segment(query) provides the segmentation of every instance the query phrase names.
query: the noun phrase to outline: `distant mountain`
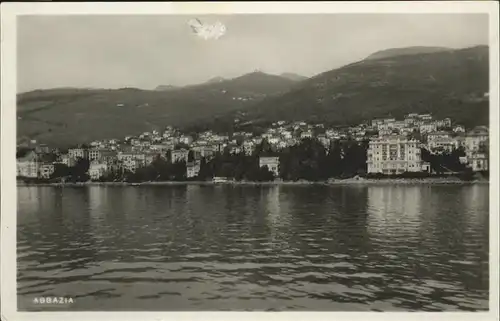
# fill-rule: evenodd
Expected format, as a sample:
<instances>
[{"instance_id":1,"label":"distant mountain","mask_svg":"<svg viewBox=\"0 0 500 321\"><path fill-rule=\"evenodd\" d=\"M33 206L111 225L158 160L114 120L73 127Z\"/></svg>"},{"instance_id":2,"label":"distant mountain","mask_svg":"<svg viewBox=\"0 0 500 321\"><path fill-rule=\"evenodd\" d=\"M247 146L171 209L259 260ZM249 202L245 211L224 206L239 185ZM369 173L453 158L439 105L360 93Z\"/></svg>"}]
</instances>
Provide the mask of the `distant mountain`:
<instances>
[{"instance_id":1,"label":"distant mountain","mask_svg":"<svg viewBox=\"0 0 500 321\"><path fill-rule=\"evenodd\" d=\"M414 47L395 48L378 51L365 58L365 60L373 60L378 59L389 58L399 56L409 55L422 54L433 53L447 51L451 51L452 49L444 47L436 47L416 46L412 46Z\"/></svg>"},{"instance_id":2,"label":"distant mountain","mask_svg":"<svg viewBox=\"0 0 500 321\"><path fill-rule=\"evenodd\" d=\"M292 73L283 73L278 76L291 80L296 81L302 81L308 79L307 77L298 74Z\"/></svg>"},{"instance_id":3,"label":"distant mountain","mask_svg":"<svg viewBox=\"0 0 500 321\"><path fill-rule=\"evenodd\" d=\"M155 88L156 91L167 91L179 89L180 88L175 86L169 85L160 85Z\"/></svg>"},{"instance_id":4,"label":"distant mountain","mask_svg":"<svg viewBox=\"0 0 500 321\"><path fill-rule=\"evenodd\" d=\"M401 117L410 112L427 112L439 117L450 117L459 123L470 126L474 125L489 124L489 103L483 94L489 91L489 55L487 46L479 46L471 48L427 53L400 55L391 57L365 60L323 73L300 83L287 93L277 96L269 97L254 105L225 116L228 121L237 117L241 119L241 124L248 121L257 122L266 122L278 120L302 120L327 122L333 124L352 124L378 117L390 116Z\"/></svg>"},{"instance_id":5,"label":"distant mountain","mask_svg":"<svg viewBox=\"0 0 500 321\"><path fill-rule=\"evenodd\" d=\"M168 125L183 126L194 122L211 120L215 116L220 115L252 105L267 97L284 93L292 88L296 82L277 76L258 72L254 72L233 79L178 88L174 90L144 90L133 88L125 88L116 90L100 89L68 89L38 90L17 95L17 123L18 137L25 137L53 145L62 146L108 138L119 138L153 129L160 129Z\"/></svg>"}]
</instances>

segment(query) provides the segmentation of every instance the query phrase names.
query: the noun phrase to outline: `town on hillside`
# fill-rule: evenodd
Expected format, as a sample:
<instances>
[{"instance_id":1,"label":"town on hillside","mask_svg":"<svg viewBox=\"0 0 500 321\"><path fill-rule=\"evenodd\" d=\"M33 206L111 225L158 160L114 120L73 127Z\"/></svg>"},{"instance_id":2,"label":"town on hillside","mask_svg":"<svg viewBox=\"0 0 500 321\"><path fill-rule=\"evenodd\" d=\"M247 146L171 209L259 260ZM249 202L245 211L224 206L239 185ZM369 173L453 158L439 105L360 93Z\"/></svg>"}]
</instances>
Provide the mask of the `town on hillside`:
<instances>
[{"instance_id":1,"label":"town on hillside","mask_svg":"<svg viewBox=\"0 0 500 321\"><path fill-rule=\"evenodd\" d=\"M489 131L487 125L468 129L449 118L435 120L431 114L407 114L403 119L387 118L375 119L356 126L331 128L319 123L311 124L301 121L292 122L280 121L274 123L262 133L254 133L247 131L237 131L230 133L216 133L210 130L193 134L184 133L170 126L163 131L145 132L137 136L97 141L64 150L50 147L33 140L28 144L17 146L17 179L26 182L77 182L98 181L125 182L207 180L272 181L278 179L288 181L306 180L318 181L336 178L363 177L423 177L461 174L488 173L489 147Z\"/></svg>"}]
</instances>

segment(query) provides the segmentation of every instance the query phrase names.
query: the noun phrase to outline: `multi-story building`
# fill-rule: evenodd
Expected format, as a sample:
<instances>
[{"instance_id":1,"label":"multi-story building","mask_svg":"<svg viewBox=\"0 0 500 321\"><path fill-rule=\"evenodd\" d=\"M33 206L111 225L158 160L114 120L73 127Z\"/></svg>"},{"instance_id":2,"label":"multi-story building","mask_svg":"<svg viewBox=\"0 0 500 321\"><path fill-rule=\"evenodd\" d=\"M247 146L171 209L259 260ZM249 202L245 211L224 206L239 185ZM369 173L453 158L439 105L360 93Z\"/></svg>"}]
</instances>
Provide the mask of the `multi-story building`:
<instances>
[{"instance_id":1,"label":"multi-story building","mask_svg":"<svg viewBox=\"0 0 500 321\"><path fill-rule=\"evenodd\" d=\"M467 159L467 161L472 170L476 172L481 171L488 171L489 169L489 160L486 154L484 153L476 153L471 156L471 157Z\"/></svg>"},{"instance_id":2,"label":"multi-story building","mask_svg":"<svg viewBox=\"0 0 500 321\"><path fill-rule=\"evenodd\" d=\"M465 139L465 148L467 153L469 154L478 152L480 148L480 146L489 140L489 132L487 127L481 126L475 128L471 131L466 134Z\"/></svg>"},{"instance_id":3,"label":"multi-story building","mask_svg":"<svg viewBox=\"0 0 500 321\"><path fill-rule=\"evenodd\" d=\"M371 122L371 126L374 127L379 128L377 127L383 124L388 124L393 122L396 120L393 118L387 118L385 119L373 119Z\"/></svg>"},{"instance_id":4,"label":"multi-story building","mask_svg":"<svg viewBox=\"0 0 500 321\"><path fill-rule=\"evenodd\" d=\"M255 145L252 141L244 141L242 145L244 151L246 155L251 155L253 152Z\"/></svg>"},{"instance_id":5,"label":"multi-story building","mask_svg":"<svg viewBox=\"0 0 500 321\"><path fill-rule=\"evenodd\" d=\"M300 138L304 139L307 138L311 138L313 135L314 134L310 131L305 131L301 133Z\"/></svg>"},{"instance_id":6,"label":"multi-story building","mask_svg":"<svg viewBox=\"0 0 500 321\"><path fill-rule=\"evenodd\" d=\"M412 126L416 123L417 119L417 114L407 114L409 115L405 116L404 122L406 126Z\"/></svg>"},{"instance_id":7,"label":"multi-story building","mask_svg":"<svg viewBox=\"0 0 500 321\"><path fill-rule=\"evenodd\" d=\"M68 152L69 157L75 159L79 158L88 159L88 150L83 148L72 148L74 149L69 149Z\"/></svg>"},{"instance_id":8,"label":"multi-story building","mask_svg":"<svg viewBox=\"0 0 500 321\"><path fill-rule=\"evenodd\" d=\"M450 118L446 118L441 120L436 120L436 126L438 129L445 128L451 128L452 124L451 120Z\"/></svg>"},{"instance_id":9,"label":"multi-story building","mask_svg":"<svg viewBox=\"0 0 500 321\"><path fill-rule=\"evenodd\" d=\"M432 122L425 122L421 124L420 123L419 129L422 134L433 132L437 130L436 124Z\"/></svg>"},{"instance_id":10,"label":"multi-story building","mask_svg":"<svg viewBox=\"0 0 500 321\"><path fill-rule=\"evenodd\" d=\"M40 178L49 179L52 174L54 173L55 169L55 168L54 164L48 163L43 163L45 164L40 164L39 169L39 176Z\"/></svg>"},{"instance_id":11,"label":"multi-story building","mask_svg":"<svg viewBox=\"0 0 500 321\"><path fill-rule=\"evenodd\" d=\"M88 157L90 161L98 160L101 159L101 153L103 150L99 148L93 148L88 151Z\"/></svg>"},{"instance_id":12,"label":"multi-story building","mask_svg":"<svg viewBox=\"0 0 500 321\"><path fill-rule=\"evenodd\" d=\"M138 168L142 167L142 162L136 159L133 159L127 158L122 161L122 168L126 171L135 172Z\"/></svg>"},{"instance_id":13,"label":"multi-story building","mask_svg":"<svg viewBox=\"0 0 500 321\"><path fill-rule=\"evenodd\" d=\"M445 131L434 131L436 132L431 132L427 133L427 141L430 142L437 139L443 139L450 138L451 136L451 134Z\"/></svg>"},{"instance_id":14,"label":"multi-story building","mask_svg":"<svg viewBox=\"0 0 500 321\"><path fill-rule=\"evenodd\" d=\"M198 176L200 169L200 165L202 164L198 161L193 161L195 162L188 162L186 165L186 174L187 178L192 178Z\"/></svg>"},{"instance_id":15,"label":"multi-story building","mask_svg":"<svg viewBox=\"0 0 500 321\"><path fill-rule=\"evenodd\" d=\"M263 167L265 166L273 173L275 177L278 177L279 175L279 157L260 157L259 160L259 167Z\"/></svg>"},{"instance_id":16,"label":"multi-story building","mask_svg":"<svg viewBox=\"0 0 500 321\"><path fill-rule=\"evenodd\" d=\"M421 172L423 163L421 159L420 142L416 140L408 139L407 137L398 135L372 139L369 143L369 147L367 153L367 161L368 173L380 173L389 175L394 174L401 174L405 172Z\"/></svg>"},{"instance_id":17,"label":"multi-story building","mask_svg":"<svg viewBox=\"0 0 500 321\"><path fill-rule=\"evenodd\" d=\"M108 165L105 163L101 162L97 160L93 160L90 164L89 169L89 175L92 180L96 180L102 177L106 173L108 169Z\"/></svg>"},{"instance_id":18,"label":"multi-story building","mask_svg":"<svg viewBox=\"0 0 500 321\"><path fill-rule=\"evenodd\" d=\"M32 151L31 151L23 157L18 159L17 160L17 176L21 177L36 178L38 177L39 169L39 161L36 153Z\"/></svg>"},{"instance_id":19,"label":"multi-story building","mask_svg":"<svg viewBox=\"0 0 500 321\"><path fill-rule=\"evenodd\" d=\"M429 149L432 153L436 153L451 152L456 149L460 146L460 142L456 139L451 137L438 137L428 141L428 145L427 143Z\"/></svg>"},{"instance_id":20,"label":"multi-story building","mask_svg":"<svg viewBox=\"0 0 500 321\"><path fill-rule=\"evenodd\" d=\"M171 161L172 163L183 162L183 161L186 162L188 161L189 150L183 149L179 149L177 150L172 150L171 153Z\"/></svg>"},{"instance_id":21,"label":"multi-story building","mask_svg":"<svg viewBox=\"0 0 500 321\"><path fill-rule=\"evenodd\" d=\"M117 156L118 161L122 163L123 167L128 170L133 171L138 168L146 165L146 155L145 153L137 152L120 152ZM129 169L133 168L133 170Z\"/></svg>"}]
</instances>

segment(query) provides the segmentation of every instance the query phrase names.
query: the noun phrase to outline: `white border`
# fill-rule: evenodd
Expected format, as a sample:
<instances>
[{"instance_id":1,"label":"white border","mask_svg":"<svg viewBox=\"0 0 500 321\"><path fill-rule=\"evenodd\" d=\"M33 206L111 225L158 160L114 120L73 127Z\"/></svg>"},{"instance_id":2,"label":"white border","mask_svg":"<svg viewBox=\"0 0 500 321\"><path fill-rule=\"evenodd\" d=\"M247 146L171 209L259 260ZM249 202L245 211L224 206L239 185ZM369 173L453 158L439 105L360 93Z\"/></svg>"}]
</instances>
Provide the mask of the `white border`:
<instances>
[{"instance_id":1,"label":"white border","mask_svg":"<svg viewBox=\"0 0 500 321\"><path fill-rule=\"evenodd\" d=\"M499 284L498 219L498 193L499 189L498 172L499 157L498 148L499 139L498 122L499 82L498 1L463 1L421 2L259 2L233 3L228 2L186 3L48 3L2 3L1 8L1 139L1 228L1 319L10 321L15 320L165 320L194 320L215 319L220 320L247 319L302 320L311 319L322 320L341 319L354 321L369 318L384 320L418 320L424 318L432 319L467 320L498 320ZM490 138L491 142L490 211L490 311L474 313L411 313L299 312L251 312L101 312L17 312L16 285L16 183L15 175L16 97L16 15L121 14L236 14L278 13L468 13L489 13L490 44Z\"/></svg>"}]
</instances>

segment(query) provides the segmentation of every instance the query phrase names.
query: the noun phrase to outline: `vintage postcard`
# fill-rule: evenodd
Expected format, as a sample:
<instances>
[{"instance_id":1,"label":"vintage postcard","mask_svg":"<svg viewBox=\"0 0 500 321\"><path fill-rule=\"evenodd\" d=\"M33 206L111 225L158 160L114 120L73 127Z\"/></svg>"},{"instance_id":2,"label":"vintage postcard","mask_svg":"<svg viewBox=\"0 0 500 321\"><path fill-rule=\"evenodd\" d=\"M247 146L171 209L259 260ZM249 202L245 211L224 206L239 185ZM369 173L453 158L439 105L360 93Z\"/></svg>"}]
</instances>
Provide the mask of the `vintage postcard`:
<instances>
[{"instance_id":1,"label":"vintage postcard","mask_svg":"<svg viewBox=\"0 0 500 321\"><path fill-rule=\"evenodd\" d=\"M494 2L414 2L230 3L6 3L1 6L1 216L1 320L60 320L295 319L403 319L498 320L498 56L498 3Z\"/></svg>"}]
</instances>

